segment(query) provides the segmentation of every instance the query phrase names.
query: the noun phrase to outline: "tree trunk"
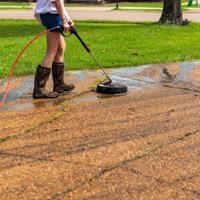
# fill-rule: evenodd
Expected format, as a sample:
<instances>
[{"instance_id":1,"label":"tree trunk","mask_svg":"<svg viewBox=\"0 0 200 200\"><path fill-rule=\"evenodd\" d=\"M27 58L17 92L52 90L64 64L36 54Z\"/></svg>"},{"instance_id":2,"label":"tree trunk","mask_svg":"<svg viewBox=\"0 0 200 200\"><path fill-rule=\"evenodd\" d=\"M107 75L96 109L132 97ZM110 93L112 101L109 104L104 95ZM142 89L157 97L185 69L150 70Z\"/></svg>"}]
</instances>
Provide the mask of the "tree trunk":
<instances>
[{"instance_id":1,"label":"tree trunk","mask_svg":"<svg viewBox=\"0 0 200 200\"><path fill-rule=\"evenodd\" d=\"M160 23L165 24L184 24L188 21L187 20L183 20L182 14L181 1L182 0L164 0L164 5L162 15L159 21Z\"/></svg>"}]
</instances>

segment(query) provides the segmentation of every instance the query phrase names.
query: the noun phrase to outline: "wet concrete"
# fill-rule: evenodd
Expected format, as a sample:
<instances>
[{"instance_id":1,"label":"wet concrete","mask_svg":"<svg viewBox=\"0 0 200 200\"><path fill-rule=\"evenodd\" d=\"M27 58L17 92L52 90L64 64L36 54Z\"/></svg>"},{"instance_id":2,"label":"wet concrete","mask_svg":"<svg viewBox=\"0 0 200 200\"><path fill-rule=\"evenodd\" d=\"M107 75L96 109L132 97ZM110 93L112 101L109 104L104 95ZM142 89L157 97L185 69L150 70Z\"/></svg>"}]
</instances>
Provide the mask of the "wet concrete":
<instances>
[{"instance_id":1,"label":"wet concrete","mask_svg":"<svg viewBox=\"0 0 200 200\"><path fill-rule=\"evenodd\" d=\"M113 82L115 82L127 85L129 92L132 92L139 89L143 89L147 87L151 87L158 84L167 83L176 84L181 83L190 84L194 86L199 86L200 82L199 77L194 75L194 71L200 66L200 62L194 61L195 62L190 62L172 63L152 65L147 65L136 67L129 67L119 68L111 70L107 70ZM12 79L13 87L10 91L4 107L0 108L0 111L11 110L25 109L29 109L41 106L47 106L52 105L57 102L62 102L65 100L45 100L39 103L32 99L33 81L33 76L27 76L29 77L17 78ZM84 71L74 71L66 73L66 81L69 81L74 84L78 83L83 82L87 79L89 82L87 86L87 92L90 91L90 87L93 83L92 80L102 76L101 71L94 71L86 70ZM79 95L84 90L79 89L75 92L78 97L73 101L79 102L95 100L103 96L93 92L91 92L89 96ZM4 87L6 83L6 79L1 80L0 90L2 91L3 85ZM49 81L48 87L51 88L52 86L52 81ZM0 93L0 97L2 100L4 93ZM16 81L19 85L15 86ZM105 94L103 97L108 97ZM75 96L71 95L73 97Z\"/></svg>"},{"instance_id":2,"label":"wet concrete","mask_svg":"<svg viewBox=\"0 0 200 200\"><path fill-rule=\"evenodd\" d=\"M20 89L23 85L25 80L17 77L16 86L12 86L11 97L2 108L0 118L0 200L14 199L42 199L57 200L61 199L72 200L107 200L160 199L164 200L179 199L189 200L200 199L200 175L199 171L200 167L200 131L199 126L200 120L200 91L199 87L200 75L199 61L194 62L172 63L142 66L137 68L129 67L121 69L111 69L107 70L114 81L127 84L129 88L128 94L119 96L101 95L91 91L91 86L102 73L98 71L85 71L71 72L65 76L66 82L75 82L76 90L72 93L54 100L31 100L31 81L34 77L29 77L28 87L22 88L20 95L14 93L14 88ZM48 88L52 88L52 82L48 81Z\"/></svg>"}]
</instances>

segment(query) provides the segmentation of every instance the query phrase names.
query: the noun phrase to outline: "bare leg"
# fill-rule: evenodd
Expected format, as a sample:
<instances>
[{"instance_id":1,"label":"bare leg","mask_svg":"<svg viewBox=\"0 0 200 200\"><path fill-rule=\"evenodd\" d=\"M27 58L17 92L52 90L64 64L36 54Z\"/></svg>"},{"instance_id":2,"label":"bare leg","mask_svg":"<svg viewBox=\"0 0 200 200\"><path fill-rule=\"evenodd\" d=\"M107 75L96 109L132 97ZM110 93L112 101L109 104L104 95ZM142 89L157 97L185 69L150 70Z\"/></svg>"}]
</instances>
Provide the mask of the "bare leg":
<instances>
[{"instance_id":1,"label":"bare leg","mask_svg":"<svg viewBox=\"0 0 200 200\"><path fill-rule=\"evenodd\" d=\"M47 35L47 48L46 53L44 57L43 61L41 65L46 68L51 68L52 64L53 61L55 56L57 53L58 48L60 41L60 33L56 32L48 32Z\"/></svg>"},{"instance_id":2,"label":"bare leg","mask_svg":"<svg viewBox=\"0 0 200 200\"><path fill-rule=\"evenodd\" d=\"M54 61L57 62L63 62L64 60L64 53L66 48L66 44L63 36L61 34L60 37L59 42L56 54L54 58Z\"/></svg>"}]
</instances>

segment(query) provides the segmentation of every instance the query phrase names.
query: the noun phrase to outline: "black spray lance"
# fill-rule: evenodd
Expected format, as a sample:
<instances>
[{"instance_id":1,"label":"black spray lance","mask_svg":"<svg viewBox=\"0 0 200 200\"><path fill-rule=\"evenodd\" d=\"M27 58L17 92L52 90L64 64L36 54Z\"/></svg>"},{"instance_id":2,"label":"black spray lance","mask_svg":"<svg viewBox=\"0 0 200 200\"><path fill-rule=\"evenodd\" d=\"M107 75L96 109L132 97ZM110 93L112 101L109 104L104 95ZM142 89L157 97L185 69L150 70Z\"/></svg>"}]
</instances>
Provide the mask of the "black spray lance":
<instances>
[{"instance_id":1,"label":"black spray lance","mask_svg":"<svg viewBox=\"0 0 200 200\"><path fill-rule=\"evenodd\" d=\"M99 67L103 72L111 84L112 80L111 79L105 71L104 69L100 64L92 53L90 49L85 43L79 35L75 27L73 25L70 30L71 34L74 34L78 39L81 43L82 45L85 49L91 56L97 64ZM61 31L62 33L63 36L63 27Z\"/></svg>"}]
</instances>

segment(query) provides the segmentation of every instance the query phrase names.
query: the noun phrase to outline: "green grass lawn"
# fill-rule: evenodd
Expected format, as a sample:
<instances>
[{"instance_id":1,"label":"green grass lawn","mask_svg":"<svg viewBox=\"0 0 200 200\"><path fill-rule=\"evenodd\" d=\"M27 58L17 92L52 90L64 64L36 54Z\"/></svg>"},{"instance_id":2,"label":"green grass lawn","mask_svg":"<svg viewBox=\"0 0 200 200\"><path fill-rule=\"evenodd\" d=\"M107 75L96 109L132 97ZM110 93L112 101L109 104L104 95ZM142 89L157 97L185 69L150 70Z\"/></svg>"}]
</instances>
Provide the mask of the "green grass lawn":
<instances>
[{"instance_id":1,"label":"green grass lawn","mask_svg":"<svg viewBox=\"0 0 200 200\"><path fill-rule=\"evenodd\" d=\"M162 7L163 4L158 2L120 2L119 5L121 7L157 7L155 8L159 7ZM80 4L68 3L64 4L67 6L65 7L79 7L84 6L82 7L93 6L108 7L114 7L117 5L114 3L100 5L88 4Z\"/></svg>"},{"instance_id":2,"label":"green grass lawn","mask_svg":"<svg viewBox=\"0 0 200 200\"><path fill-rule=\"evenodd\" d=\"M140 7L145 8L161 8L162 10L163 6L163 2L119 2L119 8L127 7L129 8L133 7L138 8ZM87 6L92 7L94 6L99 7L110 7L114 8L116 7L116 3L106 4L101 5L87 4L79 4L69 3L65 3L66 7L89 7ZM183 9L189 8L191 8L187 6L186 1L182 1L183 4L184 2ZM192 8L196 8L197 7L195 2L194 1Z\"/></svg>"},{"instance_id":3,"label":"green grass lawn","mask_svg":"<svg viewBox=\"0 0 200 200\"><path fill-rule=\"evenodd\" d=\"M200 58L200 47L199 42L200 24L192 23L187 26L179 26L161 25L150 23L107 22L99 22L90 21L86 22L76 22L77 29L86 42L91 48L97 58L104 67L110 67L133 66L152 63L161 63L171 61L191 60ZM27 42L37 34L43 30L44 28L36 22L31 20L0 20L0 77L8 76L12 63L16 56ZM65 56L66 69L69 69L98 68L89 55L82 47L77 39L74 36L66 38L68 46ZM20 59L15 71L15 75L22 75L34 73L37 65L41 62L45 51L46 41L45 36L42 36L26 51Z\"/></svg>"},{"instance_id":4,"label":"green grass lawn","mask_svg":"<svg viewBox=\"0 0 200 200\"><path fill-rule=\"evenodd\" d=\"M119 7L145 7L149 8L147 7L161 8L163 7L163 3L159 2L120 2L119 5Z\"/></svg>"},{"instance_id":5,"label":"green grass lawn","mask_svg":"<svg viewBox=\"0 0 200 200\"><path fill-rule=\"evenodd\" d=\"M0 10L13 9L30 9L31 7L31 3L27 2L0 2ZM11 6L16 6L20 8L14 8ZM1 7L2 6L4 7Z\"/></svg>"},{"instance_id":6,"label":"green grass lawn","mask_svg":"<svg viewBox=\"0 0 200 200\"><path fill-rule=\"evenodd\" d=\"M0 2L0 6L30 6L31 4L32 3L26 2Z\"/></svg>"}]
</instances>

